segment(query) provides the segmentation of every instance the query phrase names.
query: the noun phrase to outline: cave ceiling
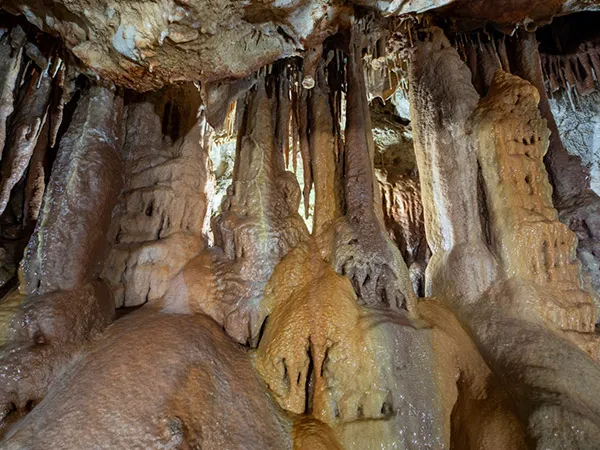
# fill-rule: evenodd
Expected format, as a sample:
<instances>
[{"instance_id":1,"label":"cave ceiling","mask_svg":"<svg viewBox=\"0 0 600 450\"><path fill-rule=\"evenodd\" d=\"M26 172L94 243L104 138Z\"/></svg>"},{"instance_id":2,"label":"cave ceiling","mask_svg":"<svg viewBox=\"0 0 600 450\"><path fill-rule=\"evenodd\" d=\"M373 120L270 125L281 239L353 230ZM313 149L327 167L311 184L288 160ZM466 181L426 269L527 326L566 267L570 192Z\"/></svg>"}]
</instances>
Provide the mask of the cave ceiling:
<instances>
[{"instance_id":1,"label":"cave ceiling","mask_svg":"<svg viewBox=\"0 0 600 450\"><path fill-rule=\"evenodd\" d=\"M529 29L548 22L555 16L584 11L600 10L600 3L595 0L505 0L492 2L483 0L413 0L397 1L358 0L352 1L318 0L256 0L248 1L226 0L149 0L126 1L104 0L66 0L51 2L40 0L10 0L0 2L0 8L11 13L24 16L34 26L59 38L74 56L83 70L102 79L109 79L122 86L140 91L153 90L174 82L189 81L210 81L241 78L283 57L298 55L302 56L347 25L355 8L372 11L384 17L412 18L424 13L439 14L477 24L491 23L506 33L521 25Z\"/></svg>"}]
</instances>

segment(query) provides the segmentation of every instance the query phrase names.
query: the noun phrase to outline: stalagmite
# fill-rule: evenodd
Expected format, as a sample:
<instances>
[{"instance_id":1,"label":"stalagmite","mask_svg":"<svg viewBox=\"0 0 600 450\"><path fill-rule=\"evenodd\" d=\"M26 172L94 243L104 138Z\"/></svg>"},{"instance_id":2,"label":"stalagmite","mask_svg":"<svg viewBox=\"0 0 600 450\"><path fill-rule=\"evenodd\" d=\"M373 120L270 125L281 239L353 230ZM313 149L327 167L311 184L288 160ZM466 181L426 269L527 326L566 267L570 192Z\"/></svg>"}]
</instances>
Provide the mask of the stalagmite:
<instances>
[{"instance_id":1,"label":"stalagmite","mask_svg":"<svg viewBox=\"0 0 600 450\"><path fill-rule=\"evenodd\" d=\"M215 323L204 315L190 316L155 313L151 310L135 312L111 326L102 340L93 346L85 358L78 361L44 401L16 427L10 430L3 444L4 449L40 448L49 445L55 448L95 448L105 446L113 448L176 448L186 445L197 448L280 449L291 448L290 435L286 432L291 426L269 401L262 384L254 373L246 353L232 343ZM140 351L140 343L144 345L144 351Z\"/></svg>"},{"instance_id":2,"label":"stalagmite","mask_svg":"<svg viewBox=\"0 0 600 450\"><path fill-rule=\"evenodd\" d=\"M283 154L276 145L273 120L276 116L274 92L268 95L265 80L261 79L247 97L242 128L239 133L236 163L232 183L222 206L222 213L214 218L212 224L216 246L193 259L174 280L164 298L164 308L168 311L189 311L205 313L221 324L233 338L242 343L257 344L262 325L269 312L262 299L264 288L276 264L289 250L308 237L306 226L297 211L300 200L299 186L293 174L285 171Z\"/></svg>"},{"instance_id":3,"label":"stalagmite","mask_svg":"<svg viewBox=\"0 0 600 450\"><path fill-rule=\"evenodd\" d=\"M77 288L94 279L100 274L107 251L106 233L110 223L110 212L115 205L122 181L122 162L120 134L120 120L122 112L122 99L114 93L114 88L93 85L78 107L68 133L63 137L35 231L28 246L22 265L22 288L25 293L38 295L55 291ZM76 247L71 246L72 241L79 243Z\"/></svg>"},{"instance_id":4,"label":"stalagmite","mask_svg":"<svg viewBox=\"0 0 600 450\"><path fill-rule=\"evenodd\" d=\"M579 255L587 257L582 259L585 263L584 269L593 273L600 262L600 255L597 250L600 243L600 232L597 225L600 224L600 196L590 189L589 170L582 166L580 158L568 154L563 143L554 117L551 110L545 87L537 39L533 33L522 33L519 39L514 44L517 61L511 72L530 82L537 88L540 95L539 109L542 116L546 120L551 133L548 152L544 159L553 188L553 202L558 211L560 220L576 233L579 240L577 250ZM575 60L574 64L578 69L579 63ZM575 80L575 84L584 82Z\"/></svg>"},{"instance_id":5,"label":"stalagmite","mask_svg":"<svg viewBox=\"0 0 600 450\"><path fill-rule=\"evenodd\" d=\"M527 82L499 71L494 78L493 90L480 103L474 118L478 144L478 157L485 185L492 246L494 252L498 257L505 275L544 286L539 295L544 301L537 312L561 329L587 333L594 331L595 314L591 296L581 289L580 263L575 259L576 237L566 226L558 221L557 213L552 204L551 189L543 163L543 157L548 147L549 132L537 109L539 98L538 92Z\"/></svg>"},{"instance_id":6,"label":"stalagmite","mask_svg":"<svg viewBox=\"0 0 600 450\"><path fill-rule=\"evenodd\" d=\"M155 95L150 95L127 107L127 133L123 150L125 157L125 184L113 216L111 235L115 240L102 275L111 285L117 306L135 306L162 298L170 282L185 265L204 248L203 224L208 204L206 194L208 152L204 134L205 120L197 117L200 100L200 94L192 84L178 88L167 89Z\"/></svg>"},{"instance_id":7,"label":"stalagmite","mask_svg":"<svg viewBox=\"0 0 600 450\"><path fill-rule=\"evenodd\" d=\"M410 76L411 115L416 154L419 171L427 240L433 254L426 269L425 294L434 296L475 298L485 290L495 278L497 270L495 260L485 245L477 203L477 163L473 144L469 137L465 122L477 105L478 95L470 81L471 77L467 69L440 29L432 29L428 40L417 44L411 59ZM451 78L446 77L448 73L454 74ZM439 109L437 105L449 105Z\"/></svg>"},{"instance_id":8,"label":"stalagmite","mask_svg":"<svg viewBox=\"0 0 600 450\"><path fill-rule=\"evenodd\" d=\"M441 281L445 299L459 318L474 336L475 342L494 373L504 380L511 380L508 389L517 402L518 413L526 431L528 445L537 448L557 447L591 448L598 435L597 417L595 393L588 390L583 398L573 386L594 386L600 375L598 367L587 355L566 339L556 334L543 319L546 305L534 287L505 277L510 276L503 265L494 277L481 276L480 267L488 263L482 254L473 256L469 263L470 271L478 267L480 289L472 290L478 284L473 282L470 290L462 292L449 282L452 277L462 277L465 269L455 263L445 269L449 274L442 280L434 278L431 281L434 292ZM481 152L489 151L490 141L483 129L496 133L506 132L513 142L515 129L524 131L525 122L517 111L519 106L530 114L537 114L535 96L526 99L534 92L531 87L512 96L493 83L488 99L483 100L474 119L474 135ZM436 73L416 68L424 64L427 68L434 59L421 57L413 59L413 122L416 142L421 110L426 104L416 102L425 87L431 93L437 84L423 84L427 78L417 78L418 73ZM419 160L422 183L436 182L431 191L434 199L443 192L440 188L451 179L451 173L428 176ZM469 214L476 214L479 207L450 192L445 192L445 198L454 200L463 212L455 221ZM447 217L440 213L444 205L424 198L425 217ZM497 116L488 116L486 105L494 105L507 111L505 129ZM519 145L523 145L523 139L530 141L532 132L517 136ZM458 58L453 52L446 50L446 59ZM487 128L479 128L483 120L476 117L486 117ZM487 203L487 210L492 212L494 203ZM564 368L578 367L577 374ZM508 176L512 183L521 183L520 179L513 179ZM475 172L475 162L471 158L470 165ZM433 261L437 252L444 249L434 248ZM462 128L466 128L465 115L462 119ZM416 48L421 51L428 48L420 45ZM435 148L427 143L421 148ZM521 196L518 201L526 201L527 197ZM511 214L520 214L513 207ZM593 380L590 385L582 379ZM439 136L440 131L429 136ZM549 344L554 350L547 351ZM515 126L515 121L523 125ZM548 373L556 374L549 378ZM512 99L512 104L505 99Z\"/></svg>"},{"instance_id":9,"label":"stalagmite","mask_svg":"<svg viewBox=\"0 0 600 450\"><path fill-rule=\"evenodd\" d=\"M345 216L334 224L322 237L324 253L329 255L337 272L346 276L351 280L360 302L370 306L382 305L393 308L407 308L412 311L414 304L414 296L406 265L397 249L386 235L382 224L383 220L376 211L382 211L382 206L375 206L379 193L375 197L372 141L371 130L366 126L371 122L365 118L366 100L361 54L362 50L358 36L352 40L347 70L347 97L344 159ZM327 233L334 233L333 238Z\"/></svg>"}]
</instances>

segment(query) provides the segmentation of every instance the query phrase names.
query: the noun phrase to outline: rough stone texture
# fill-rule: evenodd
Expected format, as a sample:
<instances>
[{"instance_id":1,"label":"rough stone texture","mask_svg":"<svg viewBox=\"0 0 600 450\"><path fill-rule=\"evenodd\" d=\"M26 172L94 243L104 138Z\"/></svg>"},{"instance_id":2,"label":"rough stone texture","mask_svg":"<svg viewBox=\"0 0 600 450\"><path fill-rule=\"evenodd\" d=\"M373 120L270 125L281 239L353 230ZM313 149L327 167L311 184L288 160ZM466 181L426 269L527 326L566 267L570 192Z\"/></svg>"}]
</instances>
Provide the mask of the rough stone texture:
<instances>
[{"instance_id":1,"label":"rough stone texture","mask_svg":"<svg viewBox=\"0 0 600 450\"><path fill-rule=\"evenodd\" d=\"M294 175L284 170L283 154L276 145L273 120L277 106L277 99L274 93L266 94L265 79L261 79L246 100L243 124L239 134L236 163L231 186L221 208L222 213L212 219L212 228L215 238L215 246L192 260L174 280L164 298L164 304L167 311L193 311L207 314L224 327L228 334L239 342L256 345L266 313L262 300L264 288L276 264L289 250L308 237L308 231L297 211L300 200L300 190Z\"/></svg>"},{"instance_id":2,"label":"rough stone texture","mask_svg":"<svg viewBox=\"0 0 600 450\"><path fill-rule=\"evenodd\" d=\"M539 109L551 132L549 149L544 161L554 189L553 194L554 205L559 213L559 219L578 235L579 240L578 251L586 271L594 277L600 260L598 256L600 237L596 231L600 222L600 197L590 187L589 171L584 167L579 157L570 155L565 147L550 106L544 83L541 58L538 49L538 43L533 33L520 33L514 44L516 63L511 71L536 86L540 94ZM564 69L568 84L584 93L584 87L590 88L591 79L583 80L585 72L591 73L591 67L581 71L579 66L586 67L584 59L573 61L573 56ZM600 69L600 60L596 60L596 66ZM596 59L600 58L600 54L595 50ZM571 68L571 62L576 63L576 68Z\"/></svg>"},{"instance_id":3,"label":"rough stone texture","mask_svg":"<svg viewBox=\"0 0 600 450\"><path fill-rule=\"evenodd\" d=\"M164 0L119 2L115 0L100 2L96 0L62 2L51 5L32 0L5 0L1 7L12 13L21 15L41 30L58 36L89 71L122 85L140 90L155 89L176 81L215 80L245 77L262 66L293 54L310 54L310 50L346 23L354 6L367 6L387 16L405 15L443 9L446 14L491 21L512 30L516 23L531 27L539 23L547 23L554 15L584 10L600 10L594 0L510 1L490 2L482 0L440 0L394 1L356 0L348 3L329 0L294 0L282 2L272 0L245 2L230 0L195 0L183 2Z\"/></svg>"},{"instance_id":4,"label":"rough stone texture","mask_svg":"<svg viewBox=\"0 0 600 450\"><path fill-rule=\"evenodd\" d=\"M571 154L580 157L582 161L588 168L590 175L590 186L596 195L600 195L600 93L596 92L579 98L577 108L573 109L564 94L556 93L550 101L552 113L556 119L558 129L566 150ZM578 255L586 272L591 278L592 285L596 291L600 293L600 207L595 203L590 202L586 205L585 199L582 199L583 209L576 204L571 208L566 208L564 212L566 217L579 211L584 212L583 219L576 219L582 214L575 214L576 220L571 222L579 240Z\"/></svg>"},{"instance_id":5,"label":"rough stone texture","mask_svg":"<svg viewBox=\"0 0 600 450\"><path fill-rule=\"evenodd\" d=\"M506 279L507 273L482 271L480 267L493 267L494 256L487 251L466 253L462 258L454 258L441 268L441 277L431 279L432 292L444 292L443 301L448 304L473 337L477 347L495 375L502 380L516 403L529 448L593 448L597 443L599 426L595 388L600 371L600 366L569 340L565 334L560 335L543 320L544 296L533 283L516 278ZM437 60L430 54L413 59L411 97L413 112L413 125L416 143L421 143L418 132L422 127L432 123L422 111L427 111L427 103L419 103L420 98L432 97L440 83L425 83L436 78L414 77L421 73L419 65L429 66ZM457 190L443 192L444 201L453 202L458 209L452 227L464 227L462 218L475 216L479 209L477 202L465 202ZM440 189L450 181L451 172L426 173L419 159L422 184L436 182L433 198L442 198ZM450 218L444 212L443 205L429 200L424 196L425 217ZM464 161L460 168L461 173L477 170L475 159ZM455 62L459 57L452 51L441 51L438 57ZM465 129L467 117L463 115L454 125L455 129ZM416 146L418 159L421 148L426 151L436 148L430 142L421 147ZM439 129L428 136L438 138L444 135L446 129ZM445 71L445 75L464 71L458 62L453 71ZM426 46L419 44L416 51L427 50ZM522 102L535 102L535 98L528 100L524 98ZM468 79L468 72L462 76Z\"/></svg>"},{"instance_id":6,"label":"rough stone texture","mask_svg":"<svg viewBox=\"0 0 600 450\"><path fill-rule=\"evenodd\" d=\"M21 65L23 51L22 47L24 43L25 35L23 31L20 27L16 27L14 31L10 33L6 32L0 37L0 59L1 63L0 72L0 161L2 158L6 140L7 120L14 110L14 94Z\"/></svg>"},{"instance_id":7,"label":"rough stone texture","mask_svg":"<svg viewBox=\"0 0 600 450\"><path fill-rule=\"evenodd\" d=\"M0 171L0 215L4 212L9 200L12 189L23 178L46 122L52 87L52 77L48 70L42 71L34 67L29 76L27 88L21 91L15 114L11 116L10 125L11 132L7 147L2 159L2 167Z\"/></svg>"},{"instance_id":8,"label":"rough stone texture","mask_svg":"<svg viewBox=\"0 0 600 450\"><path fill-rule=\"evenodd\" d=\"M329 426L318 420L311 417L304 416L295 421L293 430L294 442L294 450L344 450Z\"/></svg>"},{"instance_id":9,"label":"rough stone texture","mask_svg":"<svg viewBox=\"0 0 600 450\"><path fill-rule=\"evenodd\" d=\"M329 89L323 85L325 80L324 68L320 66L316 78L316 85L311 91L308 108L311 122L309 126L310 130L310 153L312 169L312 176L314 180L315 204L313 227L312 233L317 236L343 214L342 198L340 177L338 172L340 155L337 136L334 134L337 128L334 122L334 115L330 101Z\"/></svg>"},{"instance_id":10,"label":"rough stone texture","mask_svg":"<svg viewBox=\"0 0 600 450\"><path fill-rule=\"evenodd\" d=\"M123 448L283 449L291 449L290 426L271 404L263 386L254 373L246 352L235 345L214 322L204 316L170 315L143 308L116 322L107 330L103 338L90 347L54 386L52 392L20 423L8 431L2 446L6 449L38 448L72 449L110 447Z\"/></svg>"},{"instance_id":11,"label":"rough stone texture","mask_svg":"<svg viewBox=\"0 0 600 450\"><path fill-rule=\"evenodd\" d=\"M116 202L122 181L122 160L119 137L122 100L112 89L100 86L92 86L77 108L68 132L63 137L44 200L41 214L26 251L22 266L22 290L28 294L42 294L58 290L73 289L83 286L88 281L96 279L101 272L108 245L106 234L109 228L111 211Z\"/></svg>"},{"instance_id":12,"label":"rough stone texture","mask_svg":"<svg viewBox=\"0 0 600 450\"><path fill-rule=\"evenodd\" d=\"M467 324L481 353L493 371L503 382L515 400L521 421L526 429L528 448L541 449L553 448L588 449L596 447L600 437L599 402L597 386L600 381L600 366L586 353L553 330L548 329L546 324L533 322L532 315L525 317L522 305L529 303L533 305L539 302L539 294L534 286L512 281L497 284L472 308L466 308L461 312L455 309L462 322Z\"/></svg>"},{"instance_id":13,"label":"rough stone texture","mask_svg":"<svg viewBox=\"0 0 600 450\"><path fill-rule=\"evenodd\" d=\"M572 155L578 156L590 172L590 187L600 196L600 92L596 91L579 98L576 108L573 108L563 92L557 92L549 100L552 113L556 121L560 136L567 151Z\"/></svg>"},{"instance_id":14,"label":"rough stone texture","mask_svg":"<svg viewBox=\"0 0 600 450\"><path fill-rule=\"evenodd\" d=\"M552 204L552 191L543 162L549 143L549 131L537 108L539 93L533 85L515 76L498 70L488 94L479 104L473 116L472 122L478 145L478 160L480 164L485 187L492 248L499 258L506 276L529 280L543 286L545 302L541 309L546 318L562 329L583 332L594 332L595 313L591 295L582 290L580 269L581 265L575 256L577 242L575 234L565 225L558 221L558 215Z\"/></svg>"},{"instance_id":15,"label":"rough stone texture","mask_svg":"<svg viewBox=\"0 0 600 450\"><path fill-rule=\"evenodd\" d=\"M525 431L518 419L516 405L499 378L493 374L469 335L451 311L434 299L426 299L418 302L417 309L420 317L431 327L432 343L438 374L438 383L444 415L446 435L451 441L446 443L446 448L475 449L526 449Z\"/></svg>"},{"instance_id":16,"label":"rough stone texture","mask_svg":"<svg viewBox=\"0 0 600 450\"><path fill-rule=\"evenodd\" d=\"M203 228L207 205L206 191L208 154L205 136L205 122L197 117L200 105L200 94L192 84L177 88L166 89L160 93L135 101L127 107L127 136L124 143L125 171L125 183L113 215L112 232L114 243L104 268L103 277L109 281L115 296L116 306L135 306L162 298L173 277L195 256L204 249Z\"/></svg>"}]
</instances>

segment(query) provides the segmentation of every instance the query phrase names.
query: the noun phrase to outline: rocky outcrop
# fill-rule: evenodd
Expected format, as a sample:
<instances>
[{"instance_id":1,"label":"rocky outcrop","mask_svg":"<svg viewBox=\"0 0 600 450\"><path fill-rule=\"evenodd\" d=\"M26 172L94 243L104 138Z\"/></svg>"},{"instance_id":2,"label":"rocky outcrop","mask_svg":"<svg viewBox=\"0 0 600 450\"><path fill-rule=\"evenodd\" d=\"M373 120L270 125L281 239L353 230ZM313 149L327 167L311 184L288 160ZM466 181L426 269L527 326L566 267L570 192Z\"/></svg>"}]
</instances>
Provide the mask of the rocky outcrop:
<instances>
[{"instance_id":1,"label":"rocky outcrop","mask_svg":"<svg viewBox=\"0 0 600 450\"><path fill-rule=\"evenodd\" d=\"M292 1L282 2L270 1L243 3L232 0L177 2L173 1L97 2L63 2L50 6L30 0L8 0L1 7L13 14L20 14L39 29L51 34L58 35L89 72L136 90L151 90L179 81L211 81L229 78L243 78L261 67L283 57L299 54L309 56L313 49L347 23L354 8L366 7L384 16L404 16L442 9L447 15L491 21L511 31L518 23L531 28L546 23L556 15L587 10L598 10L598 6L590 0L568 1L563 0L495 2L458 0L422 0L409 2L358 0L342 4L330 0Z\"/></svg>"},{"instance_id":2,"label":"rocky outcrop","mask_svg":"<svg viewBox=\"0 0 600 450\"><path fill-rule=\"evenodd\" d=\"M265 302L272 311L256 354L256 367L282 408L295 413L306 413L333 427L345 448L370 448L376 441L385 446L401 445L405 448L442 448L445 441L440 393L436 388L435 361L426 355L431 355L431 335L429 329L420 329L408 319L406 312L365 308L358 305L356 295L348 279L337 274L321 257L317 248L310 244L302 244L287 255L276 268L265 292ZM417 373L428 374L409 386L406 381L414 380Z\"/></svg>"},{"instance_id":3,"label":"rocky outcrop","mask_svg":"<svg viewBox=\"0 0 600 450\"><path fill-rule=\"evenodd\" d=\"M495 76L489 93L480 103L473 117L473 125L478 145L478 156L485 188L491 242L494 253L498 256L505 275L509 278L514 277L532 282L544 289L540 296L543 301L538 312L561 329L587 333L594 332L595 313L591 295L583 290L579 262L575 257L577 242L575 234L559 221L557 211L553 208L551 195L552 191L543 163L543 157L549 145L549 131L537 108L539 95L535 87L523 80L500 71Z\"/></svg>"},{"instance_id":4,"label":"rocky outcrop","mask_svg":"<svg viewBox=\"0 0 600 450\"><path fill-rule=\"evenodd\" d=\"M485 201L490 220L490 244L495 256L486 247L486 253L473 253L447 264L442 271L446 277L428 280L434 292L443 292L445 301L471 333L478 348L494 374L504 381L512 380L506 387L517 403L518 416L526 433L527 445L532 448L563 447L592 448L597 437L599 424L597 413L588 401L595 395L589 392L581 396L575 376L588 388L595 384L600 372L592 358L574 344L569 333L558 334L556 323L567 329L569 321L560 321L561 314L553 314L552 305L547 304L547 292L538 290L535 283L510 272L513 261L503 261L502 252L494 249L511 233L520 230L506 230L502 237L495 230L501 221L529 217L520 210L532 202L542 208L544 181L539 160L544 151L539 151L544 133L525 128L540 124L536 104L535 89L521 80L510 80L511 86L528 86L516 96L493 95L505 79L498 74L487 98L481 101L476 117L488 110L484 105L494 104L499 110L512 108L508 99L513 99L512 110L505 118L511 123L504 128L499 117L488 117L489 131L487 135L477 126L482 120L475 120L475 145L480 156L489 155L481 163L487 187L496 172L488 170L490 161L506 168L502 173L506 180L501 189L516 189L527 194L517 195L518 203L500 217L493 212L506 204L494 199L497 192L490 192ZM525 149L514 157L521 158L531 147L539 149L537 153L531 153L531 162L509 170L512 159L498 156L498 141L494 140L503 130L509 138L503 149ZM548 268L561 274L561 267L577 269L577 265L569 266L572 251L549 253L554 249L548 245L545 252L529 252L527 261L540 259L554 263L554 255L565 264ZM476 202L466 202L451 191L445 191L442 198L454 200L461 217L476 215L479 208ZM413 75L433 73L431 63L436 61L430 53L413 60ZM437 181L432 193L440 195L439 186L445 186L452 174L440 172L429 179L419 160L422 183ZM441 207L424 196L425 217L446 217ZM426 77L412 79L415 93L436 92L437 84L425 85ZM516 175L534 166L538 169L538 177L529 179L534 184L531 190L524 178ZM413 126L416 134L421 126L419 117L424 105L414 101ZM450 283L452 279L463 279L466 270L471 271L470 290L464 290L462 284ZM490 266L496 258L502 263L493 273L472 269ZM476 169L476 161L472 159L461 166L461 173ZM571 323L589 330L590 321L587 316ZM567 305L571 296L570 292L558 296L561 303ZM554 212L553 221L545 220L548 227L560 228ZM578 374L563 370L564 367L578 367ZM543 319L546 313L560 320L553 322ZM451 50L442 58L459 58ZM464 116L457 124L464 128L468 117ZM572 289L580 289L576 279L571 279ZM422 148L426 151L436 147L426 142ZM514 136L515 131L532 131L521 133L516 143ZM524 117L515 113L518 108L525 108ZM528 274L535 268L529 265L522 269ZM551 353L543 349L549 343L553 346ZM423 51L429 47L419 44L417 49ZM578 296L585 299L585 292Z\"/></svg>"}]
</instances>

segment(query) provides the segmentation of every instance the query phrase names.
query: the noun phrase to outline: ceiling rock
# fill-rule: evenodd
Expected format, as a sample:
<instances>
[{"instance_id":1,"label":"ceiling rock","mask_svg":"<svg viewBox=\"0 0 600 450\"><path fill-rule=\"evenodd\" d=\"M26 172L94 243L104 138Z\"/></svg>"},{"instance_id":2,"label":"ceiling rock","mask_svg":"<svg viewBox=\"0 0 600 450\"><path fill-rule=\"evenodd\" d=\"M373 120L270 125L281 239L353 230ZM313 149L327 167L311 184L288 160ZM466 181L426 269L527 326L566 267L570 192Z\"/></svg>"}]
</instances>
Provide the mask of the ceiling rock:
<instances>
[{"instance_id":1,"label":"ceiling rock","mask_svg":"<svg viewBox=\"0 0 600 450\"><path fill-rule=\"evenodd\" d=\"M116 0L62 0L51 2L40 0L0 0L0 8L25 17L29 22L46 32L59 36L89 73L139 91L155 89L179 81L211 81L243 77L280 58L298 54L319 44L347 22L353 5L377 10L384 16L418 14L440 8L448 14L497 22L504 25L521 23L526 24L550 20L554 15L589 9L600 9L600 5L594 0L507 0L498 1L478 0L359 0L343 2L339 0L135 0L125 2Z\"/></svg>"}]
</instances>

